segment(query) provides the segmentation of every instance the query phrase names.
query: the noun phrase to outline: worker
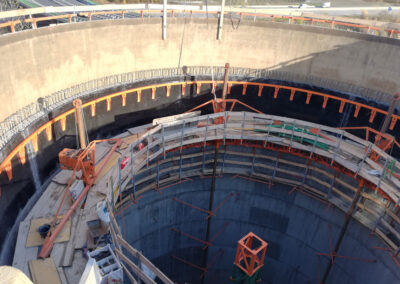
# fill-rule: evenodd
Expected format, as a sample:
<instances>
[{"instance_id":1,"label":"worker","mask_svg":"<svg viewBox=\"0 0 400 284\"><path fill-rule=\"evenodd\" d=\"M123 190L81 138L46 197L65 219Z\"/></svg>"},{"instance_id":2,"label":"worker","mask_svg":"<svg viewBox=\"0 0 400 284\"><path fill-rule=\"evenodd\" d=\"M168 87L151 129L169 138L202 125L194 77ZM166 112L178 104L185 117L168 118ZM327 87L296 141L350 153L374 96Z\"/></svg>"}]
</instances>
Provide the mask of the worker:
<instances>
[{"instance_id":1,"label":"worker","mask_svg":"<svg viewBox=\"0 0 400 284\"><path fill-rule=\"evenodd\" d=\"M140 142L138 145L138 151L142 150L145 146L143 142Z\"/></svg>"}]
</instances>

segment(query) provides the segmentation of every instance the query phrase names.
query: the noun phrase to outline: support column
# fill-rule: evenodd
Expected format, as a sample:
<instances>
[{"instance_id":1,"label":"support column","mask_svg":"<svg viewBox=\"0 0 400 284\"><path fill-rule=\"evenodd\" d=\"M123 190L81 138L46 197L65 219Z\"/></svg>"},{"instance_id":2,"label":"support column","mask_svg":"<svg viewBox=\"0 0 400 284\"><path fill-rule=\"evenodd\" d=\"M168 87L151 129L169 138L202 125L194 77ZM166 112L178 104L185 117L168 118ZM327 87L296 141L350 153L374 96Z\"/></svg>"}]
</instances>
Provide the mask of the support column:
<instances>
[{"instance_id":1,"label":"support column","mask_svg":"<svg viewBox=\"0 0 400 284\"><path fill-rule=\"evenodd\" d=\"M80 147L81 149L85 149L87 146L86 141L85 128L83 120L82 109L82 101L79 99L75 99L73 102L73 104L75 108L75 117L78 130L79 139L80 143Z\"/></svg>"},{"instance_id":2,"label":"support column","mask_svg":"<svg viewBox=\"0 0 400 284\"><path fill-rule=\"evenodd\" d=\"M222 0L220 15L218 24L217 39L217 40L221 40L222 36L222 31L224 16L224 12L225 0Z\"/></svg>"},{"instance_id":3,"label":"support column","mask_svg":"<svg viewBox=\"0 0 400 284\"><path fill-rule=\"evenodd\" d=\"M229 73L230 64L228 63L225 64L225 65L224 82L222 95L222 99L226 100L227 89L228 85Z\"/></svg>"},{"instance_id":4,"label":"support column","mask_svg":"<svg viewBox=\"0 0 400 284\"><path fill-rule=\"evenodd\" d=\"M350 208L346 215L344 224L340 232L339 237L335 246L334 251L336 253L339 251L341 244L342 241L346 232L351 219L355 210L357 206L357 203L359 199L364 185L364 180L360 181L359 186L356 193L354 197ZM332 261L330 261L322 279L321 283L324 284L326 281L329 275L331 269L337 255L333 255L332 257Z\"/></svg>"},{"instance_id":5,"label":"support column","mask_svg":"<svg viewBox=\"0 0 400 284\"><path fill-rule=\"evenodd\" d=\"M381 133L385 133L387 130L391 121L392 116L396 107L396 105L397 103L400 98L400 93L398 93L394 95L391 106L389 107L388 114L387 114L385 119L383 123L380 131Z\"/></svg>"},{"instance_id":6,"label":"support column","mask_svg":"<svg viewBox=\"0 0 400 284\"><path fill-rule=\"evenodd\" d=\"M165 40L166 40L167 36L167 0L163 0L163 22L162 39Z\"/></svg>"}]
</instances>

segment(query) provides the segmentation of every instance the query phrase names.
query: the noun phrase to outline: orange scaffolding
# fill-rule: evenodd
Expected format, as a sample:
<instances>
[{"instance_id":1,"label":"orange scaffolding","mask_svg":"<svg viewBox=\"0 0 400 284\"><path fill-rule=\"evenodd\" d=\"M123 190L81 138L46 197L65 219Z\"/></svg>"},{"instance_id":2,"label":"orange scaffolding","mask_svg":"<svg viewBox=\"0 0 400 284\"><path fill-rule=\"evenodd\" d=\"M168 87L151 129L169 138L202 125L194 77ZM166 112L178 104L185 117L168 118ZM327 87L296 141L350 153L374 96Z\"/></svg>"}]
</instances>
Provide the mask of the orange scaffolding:
<instances>
[{"instance_id":1,"label":"orange scaffolding","mask_svg":"<svg viewBox=\"0 0 400 284\"><path fill-rule=\"evenodd\" d=\"M248 234L238 241L238 244L234 264L238 267L249 276L251 276L259 270L264 265L264 261L268 244L268 243L263 240L252 232L248 233Z\"/></svg>"}]
</instances>

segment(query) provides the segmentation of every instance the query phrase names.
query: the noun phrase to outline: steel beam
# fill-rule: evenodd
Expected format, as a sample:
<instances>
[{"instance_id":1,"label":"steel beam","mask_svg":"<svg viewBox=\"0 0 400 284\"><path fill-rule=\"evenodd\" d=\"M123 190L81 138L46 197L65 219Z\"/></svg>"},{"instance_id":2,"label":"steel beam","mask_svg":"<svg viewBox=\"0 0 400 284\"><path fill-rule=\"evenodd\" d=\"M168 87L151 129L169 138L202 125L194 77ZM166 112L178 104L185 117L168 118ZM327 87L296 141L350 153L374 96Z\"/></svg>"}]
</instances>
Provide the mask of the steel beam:
<instances>
[{"instance_id":1,"label":"steel beam","mask_svg":"<svg viewBox=\"0 0 400 284\"><path fill-rule=\"evenodd\" d=\"M215 188L216 176L217 167L218 159L218 154L219 146L218 141L215 146L214 158L213 171L211 184L209 202L209 206L208 211L211 212L213 211L213 204ZM212 219L210 214L208 219L207 217L206 239L204 240L208 243L209 243L210 235L211 221ZM208 255L208 247L206 247L203 253L202 266L203 267L207 267ZM204 283L204 277L202 277L202 283Z\"/></svg>"},{"instance_id":2,"label":"steel beam","mask_svg":"<svg viewBox=\"0 0 400 284\"><path fill-rule=\"evenodd\" d=\"M337 241L333 252L332 253L332 260L328 265L321 282L323 284L325 283L328 277L336 257L336 254L339 250L345 234L350 223L351 218L357 206L357 203L360 197L362 189L364 185L364 181L360 181L360 183L356 193L353 199L352 204L349 210L346 215L345 221L340 232L339 237Z\"/></svg>"}]
</instances>

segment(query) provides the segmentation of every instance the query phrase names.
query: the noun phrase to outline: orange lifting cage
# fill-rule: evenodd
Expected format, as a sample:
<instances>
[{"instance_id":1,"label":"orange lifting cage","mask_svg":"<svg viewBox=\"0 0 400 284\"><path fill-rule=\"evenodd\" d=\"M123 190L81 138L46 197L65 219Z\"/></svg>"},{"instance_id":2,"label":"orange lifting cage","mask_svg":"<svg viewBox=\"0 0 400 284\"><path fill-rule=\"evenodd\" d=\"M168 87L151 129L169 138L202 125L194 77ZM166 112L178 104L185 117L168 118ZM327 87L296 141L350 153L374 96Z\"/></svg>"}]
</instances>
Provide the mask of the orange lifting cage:
<instances>
[{"instance_id":1,"label":"orange lifting cage","mask_svg":"<svg viewBox=\"0 0 400 284\"><path fill-rule=\"evenodd\" d=\"M253 233L251 232L244 237L240 240L238 242L237 250L234 264L238 267L248 275L251 276L260 269L263 265L268 243L263 240Z\"/></svg>"}]
</instances>

